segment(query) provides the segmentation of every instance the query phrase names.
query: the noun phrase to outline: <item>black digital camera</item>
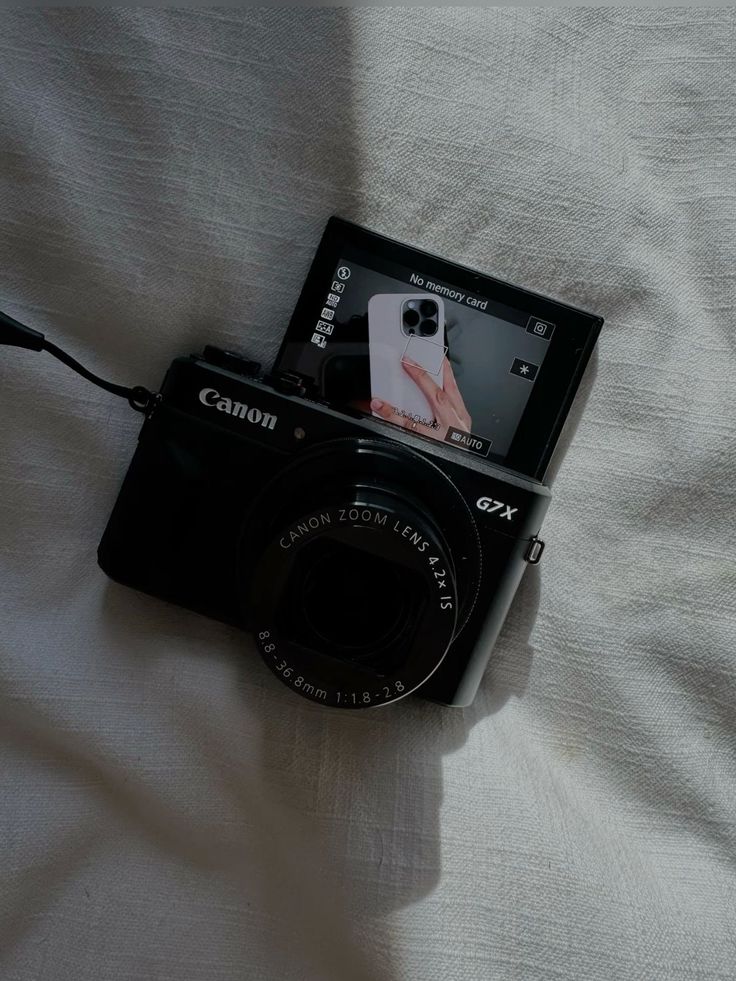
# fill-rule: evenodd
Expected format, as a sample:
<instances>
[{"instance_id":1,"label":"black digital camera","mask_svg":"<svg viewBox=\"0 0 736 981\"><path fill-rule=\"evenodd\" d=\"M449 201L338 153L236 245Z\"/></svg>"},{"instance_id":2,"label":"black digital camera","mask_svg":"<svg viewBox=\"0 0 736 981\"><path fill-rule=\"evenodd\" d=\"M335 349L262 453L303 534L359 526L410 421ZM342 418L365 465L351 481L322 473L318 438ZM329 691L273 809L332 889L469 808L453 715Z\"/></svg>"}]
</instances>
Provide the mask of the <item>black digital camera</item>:
<instances>
[{"instance_id":1,"label":"black digital camera","mask_svg":"<svg viewBox=\"0 0 736 981\"><path fill-rule=\"evenodd\" d=\"M269 667L297 693L331 706L354 707L381 704L420 688L423 695L446 704L463 705L471 701L526 562L537 557L536 535L549 502L549 491L543 485L494 470L470 455L457 456L449 446L412 446L412 437L370 419L348 418L342 411L301 398L298 379L258 380L252 363L209 347L202 357L178 358L167 372L158 403L143 426L138 447L99 548L99 562L106 573L119 582L252 631Z\"/></svg>"},{"instance_id":2,"label":"black digital camera","mask_svg":"<svg viewBox=\"0 0 736 981\"><path fill-rule=\"evenodd\" d=\"M150 402L136 451L98 550L101 568L119 582L252 632L267 666L296 693L330 707L359 708L387 704L412 692L449 706L471 703L526 564L538 561L544 544L537 538L551 495L541 479L602 322L596 317L448 263L335 218L330 220L272 372L264 376L256 363L216 347L173 361L157 397Z\"/></svg>"}]
</instances>

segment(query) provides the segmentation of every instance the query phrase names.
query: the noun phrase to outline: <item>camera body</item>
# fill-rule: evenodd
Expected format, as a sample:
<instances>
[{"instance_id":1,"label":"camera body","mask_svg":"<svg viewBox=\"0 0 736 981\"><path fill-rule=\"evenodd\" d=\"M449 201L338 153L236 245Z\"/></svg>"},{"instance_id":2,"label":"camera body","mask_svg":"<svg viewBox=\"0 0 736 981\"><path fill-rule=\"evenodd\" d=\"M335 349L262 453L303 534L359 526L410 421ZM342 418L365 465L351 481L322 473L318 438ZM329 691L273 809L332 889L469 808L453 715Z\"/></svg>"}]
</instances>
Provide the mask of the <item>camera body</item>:
<instances>
[{"instance_id":1,"label":"camera body","mask_svg":"<svg viewBox=\"0 0 736 981\"><path fill-rule=\"evenodd\" d=\"M551 497L545 484L488 462L449 444L426 439L364 415L304 397L302 379L290 373L262 378L257 365L233 353L207 347L203 355L174 359L141 430L138 445L97 553L103 571L120 583L252 632L266 664L294 691L321 704L349 708L385 704L412 692L445 705L464 706L472 701L525 566L538 560L543 544L536 538Z\"/></svg>"}]
</instances>

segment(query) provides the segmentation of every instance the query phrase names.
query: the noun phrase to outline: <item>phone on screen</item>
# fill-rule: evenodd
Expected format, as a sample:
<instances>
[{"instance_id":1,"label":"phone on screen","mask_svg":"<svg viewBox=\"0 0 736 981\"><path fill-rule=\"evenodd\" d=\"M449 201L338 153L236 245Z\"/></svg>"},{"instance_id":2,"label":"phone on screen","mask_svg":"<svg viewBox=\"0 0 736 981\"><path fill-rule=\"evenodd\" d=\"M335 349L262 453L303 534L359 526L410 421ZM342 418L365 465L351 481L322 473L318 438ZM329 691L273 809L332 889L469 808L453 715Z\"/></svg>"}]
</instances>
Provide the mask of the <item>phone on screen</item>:
<instances>
[{"instance_id":1,"label":"phone on screen","mask_svg":"<svg viewBox=\"0 0 736 981\"><path fill-rule=\"evenodd\" d=\"M424 394L404 368L406 362L413 363L429 373L438 387L442 387L442 367L447 348L446 344L444 303L441 298L429 293L379 293L370 297L368 304L368 329L371 396L391 405L400 414L430 427L435 420L433 411Z\"/></svg>"}]
</instances>

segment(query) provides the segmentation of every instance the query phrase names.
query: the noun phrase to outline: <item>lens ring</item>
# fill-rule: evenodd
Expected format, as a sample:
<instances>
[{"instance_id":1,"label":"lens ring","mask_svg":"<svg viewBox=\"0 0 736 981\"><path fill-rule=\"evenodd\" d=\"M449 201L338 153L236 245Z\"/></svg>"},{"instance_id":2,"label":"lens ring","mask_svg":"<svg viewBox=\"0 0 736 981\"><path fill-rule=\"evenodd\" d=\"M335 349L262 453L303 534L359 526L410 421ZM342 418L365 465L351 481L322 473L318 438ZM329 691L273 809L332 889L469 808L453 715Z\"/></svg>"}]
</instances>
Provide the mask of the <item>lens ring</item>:
<instances>
[{"instance_id":1,"label":"lens ring","mask_svg":"<svg viewBox=\"0 0 736 981\"><path fill-rule=\"evenodd\" d=\"M253 605L254 584L258 581L264 552L278 532L304 515L327 506L343 506L346 500L366 502L372 492L379 490L392 496L389 507L401 513L408 507L412 514L424 516L431 526L431 535L440 543L446 557L457 597L457 616L453 641L461 634L475 608L482 579L482 553L477 521L464 496L447 471L439 467L432 458L401 440L366 434L345 436L319 442L298 452L265 483L244 514L237 546L235 571L239 606L243 624L257 636L258 608ZM259 646L266 657L265 645L274 641L259 639Z\"/></svg>"},{"instance_id":2,"label":"lens ring","mask_svg":"<svg viewBox=\"0 0 736 981\"><path fill-rule=\"evenodd\" d=\"M322 704L343 708L362 708L386 704L408 695L427 680L442 661L456 629L457 596L451 562L442 545L412 510L399 511L380 493L367 493L356 499L299 516L269 543L256 569L249 605L255 614L253 630L259 650L270 669L295 692ZM361 659L343 659L306 645L302 636L295 638L285 625L280 605L301 552L326 539L353 546L357 541L366 554L385 556L404 567L404 586L408 575L421 578L426 588L426 598L414 634L406 640L403 659L394 664L389 658L387 670L379 671Z\"/></svg>"}]
</instances>

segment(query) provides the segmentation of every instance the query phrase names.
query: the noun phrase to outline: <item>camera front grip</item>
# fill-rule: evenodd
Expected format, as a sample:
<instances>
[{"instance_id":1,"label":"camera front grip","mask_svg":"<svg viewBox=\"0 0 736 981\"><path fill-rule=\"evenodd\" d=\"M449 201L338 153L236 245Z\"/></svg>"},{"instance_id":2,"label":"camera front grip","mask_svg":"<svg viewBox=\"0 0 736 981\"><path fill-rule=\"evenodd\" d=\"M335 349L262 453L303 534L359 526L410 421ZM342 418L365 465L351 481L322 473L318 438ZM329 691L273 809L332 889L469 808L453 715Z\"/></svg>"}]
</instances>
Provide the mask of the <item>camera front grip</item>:
<instances>
[{"instance_id":1,"label":"camera front grip","mask_svg":"<svg viewBox=\"0 0 736 981\"><path fill-rule=\"evenodd\" d=\"M137 411L148 413L160 397L142 386L127 387L107 381L86 368L79 362L60 348L46 339L44 334L25 325L0 311L0 345L12 346L34 351L46 351L87 380L110 393L126 399L131 407Z\"/></svg>"}]
</instances>

